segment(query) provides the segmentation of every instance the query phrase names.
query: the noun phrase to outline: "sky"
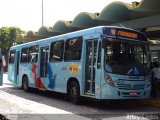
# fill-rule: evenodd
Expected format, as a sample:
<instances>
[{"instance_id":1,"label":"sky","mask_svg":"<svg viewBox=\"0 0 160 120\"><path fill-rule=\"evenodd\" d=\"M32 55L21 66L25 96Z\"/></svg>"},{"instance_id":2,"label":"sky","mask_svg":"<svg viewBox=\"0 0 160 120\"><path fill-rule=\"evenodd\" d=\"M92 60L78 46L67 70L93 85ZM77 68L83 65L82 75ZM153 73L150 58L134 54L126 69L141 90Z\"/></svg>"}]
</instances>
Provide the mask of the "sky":
<instances>
[{"instance_id":1,"label":"sky","mask_svg":"<svg viewBox=\"0 0 160 120\"><path fill-rule=\"evenodd\" d=\"M42 0L0 0L0 27L4 26L11 27L18 27L25 31L29 31L30 30L34 31L38 31L39 29L42 25ZM53 27L56 21L61 20L73 21L74 18L81 12L100 13L105 6L112 2L119 1L126 3L130 3L134 1L138 1L139 2L141 0L43 0L43 4L44 8L43 13L44 11L44 26L48 26Z\"/></svg>"}]
</instances>

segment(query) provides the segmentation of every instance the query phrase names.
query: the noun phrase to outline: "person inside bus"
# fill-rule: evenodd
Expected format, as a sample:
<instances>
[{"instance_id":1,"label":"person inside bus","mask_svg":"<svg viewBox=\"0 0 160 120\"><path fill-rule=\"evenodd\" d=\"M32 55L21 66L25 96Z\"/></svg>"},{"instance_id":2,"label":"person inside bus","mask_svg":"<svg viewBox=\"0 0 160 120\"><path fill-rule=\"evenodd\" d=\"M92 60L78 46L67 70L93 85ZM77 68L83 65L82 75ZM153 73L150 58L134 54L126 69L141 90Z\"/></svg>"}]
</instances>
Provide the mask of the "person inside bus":
<instances>
[{"instance_id":1,"label":"person inside bus","mask_svg":"<svg viewBox=\"0 0 160 120\"><path fill-rule=\"evenodd\" d=\"M157 62L154 63L154 68L152 69L152 73L153 77L152 75L153 80L152 78L152 83L153 87L152 85L153 91L153 97L159 97L159 92L160 88L159 90L160 86L160 64Z\"/></svg>"},{"instance_id":2,"label":"person inside bus","mask_svg":"<svg viewBox=\"0 0 160 120\"><path fill-rule=\"evenodd\" d=\"M128 53L127 46L125 44L121 44L120 47L118 59L118 63L121 65L123 65L127 63L128 63Z\"/></svg>"},{"instance_id":3,"label":"person inside bus","mask_svg":"<svg viewBox=\"0 0 160 120\"><path fill-rule=\"evenodd\" d=\"M120 57L119 62L124 65L124 64L127 65L125 64L135 63L135 56L134 51L134 47L130 45L130 46L126 44L122 44L124 45L121 45L121 53Z\"/></svg>"},{"instance_id":4,"label":"person inside bus","mask_svg":"<svg viewBox=\"0 0 160 120\"><path fill-rule=\"evenodd\" d=\"M113 54L111 62L110 60L111 64L116 65L119 63L120 55L120 48L121 50L120 44L116 43L118 44L114 44L113 47Z\"/></svg>"}]
</instances>

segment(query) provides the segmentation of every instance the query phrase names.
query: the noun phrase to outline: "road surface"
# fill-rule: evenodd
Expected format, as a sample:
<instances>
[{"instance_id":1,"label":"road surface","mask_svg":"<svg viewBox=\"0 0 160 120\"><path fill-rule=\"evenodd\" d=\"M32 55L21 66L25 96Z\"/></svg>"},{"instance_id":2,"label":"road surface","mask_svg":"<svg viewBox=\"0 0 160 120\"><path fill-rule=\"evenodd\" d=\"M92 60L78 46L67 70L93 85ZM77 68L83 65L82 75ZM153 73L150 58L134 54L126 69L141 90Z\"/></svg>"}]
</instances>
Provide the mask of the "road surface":
<instances>
[{"instance_id":1,"label":"road surface","mask_svg":"<svg viewBox=\"0 0 160 120\"><path fill-rule=\"evenodd\" d=\"M55 120L53 119L60 120L67 120L65 119L73 120L77 119L78 120L84 120L82 119L89 120L93 119L98 120L118 120L116 119L123 120L159 120L160 118L160 107L158 106L154 106L143 104L138 103L140 102L134 101L120 101L108 102L104 101L104 102L90 100L86 100L84 99L81 105L73 105L73 104L69 102L64 100L62 94L60 94L49 92L41 92L34 89L29 92L25 92L15 85L8 81L7 76L7 74L4 74L4 81L3 86L0 87L0 114L11 120L22 120L20 119L27 120L33 119L36 120Z\"/></svg>"}]
</instances>

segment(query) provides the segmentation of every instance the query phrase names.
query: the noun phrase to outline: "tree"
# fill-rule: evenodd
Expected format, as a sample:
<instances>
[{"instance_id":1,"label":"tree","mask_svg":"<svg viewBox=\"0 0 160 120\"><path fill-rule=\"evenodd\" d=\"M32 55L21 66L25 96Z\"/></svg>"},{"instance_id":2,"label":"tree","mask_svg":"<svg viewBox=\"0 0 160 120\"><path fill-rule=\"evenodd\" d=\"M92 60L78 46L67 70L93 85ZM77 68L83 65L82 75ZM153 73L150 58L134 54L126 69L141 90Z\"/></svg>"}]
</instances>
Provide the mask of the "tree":
<instances>
[{"instance_id":1,"label":"tree","mask_svg":"<svg viewBox=\"0 0 160 120\"><path fill-rule=\"evenodd\" d=\"M19 28L15 27L3 27L1 28L0 29L0 48L2 48L3 52L7 54L10 48L13 44L15 44L17 36L18 36L23 33L25 32L23 31Z\"/></svg>"}]
</instances>

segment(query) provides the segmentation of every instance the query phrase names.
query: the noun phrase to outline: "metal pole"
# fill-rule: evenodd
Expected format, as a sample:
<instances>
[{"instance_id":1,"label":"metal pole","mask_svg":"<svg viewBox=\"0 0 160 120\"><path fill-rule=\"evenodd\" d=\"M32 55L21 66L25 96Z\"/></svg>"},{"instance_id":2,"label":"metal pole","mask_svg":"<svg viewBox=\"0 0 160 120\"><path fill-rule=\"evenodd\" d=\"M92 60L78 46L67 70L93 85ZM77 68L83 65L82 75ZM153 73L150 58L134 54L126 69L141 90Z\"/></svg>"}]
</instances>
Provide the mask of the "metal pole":
<instances>
[{"instance_id":1,"label":"metal pole","mask_svg":"<svg viewBox=\"0 0 160 120\"><path fill-rule=\"evenodd\" d=\"M44 20L43 16L44 12L43 14L43 0L42 1L42 27L43 25L43 21L44 23L43 18Z\"/></svg>"}]
</instances>

